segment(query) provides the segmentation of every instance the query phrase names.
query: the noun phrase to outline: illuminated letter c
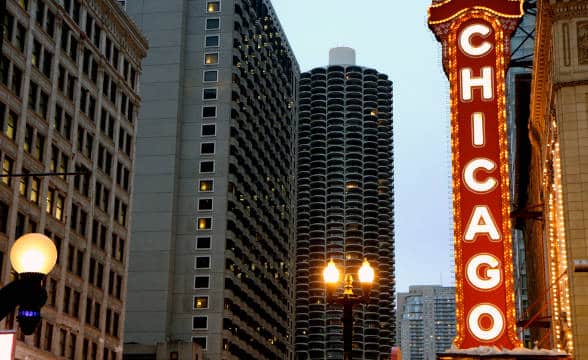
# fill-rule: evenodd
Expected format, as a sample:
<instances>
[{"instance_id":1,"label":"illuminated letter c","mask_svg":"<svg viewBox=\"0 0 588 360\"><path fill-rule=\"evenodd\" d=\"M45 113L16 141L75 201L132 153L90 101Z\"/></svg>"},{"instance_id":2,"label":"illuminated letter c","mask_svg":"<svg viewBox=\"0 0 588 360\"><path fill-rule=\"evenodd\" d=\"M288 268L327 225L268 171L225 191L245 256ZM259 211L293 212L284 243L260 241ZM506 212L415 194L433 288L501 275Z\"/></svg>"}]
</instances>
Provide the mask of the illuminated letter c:
<instances>
[{"instance_id":1,"label":"illuminated letter c","mask_svg":"<svg viewBox=\"0 0 588 360\"><path fill-rule=\"evenodd\" d=\"M468 26L463 29L459 36L459 44L461 49L465 54L470 56L477 57L484 56L492 50L492 44L487 41L482 42L482 44L478 46L474 46L471 41L471 40L474 35L479 35L485 39L491 32L491 28L486 25L482 24L473 24Z\"/></svg>"}]
</instances>

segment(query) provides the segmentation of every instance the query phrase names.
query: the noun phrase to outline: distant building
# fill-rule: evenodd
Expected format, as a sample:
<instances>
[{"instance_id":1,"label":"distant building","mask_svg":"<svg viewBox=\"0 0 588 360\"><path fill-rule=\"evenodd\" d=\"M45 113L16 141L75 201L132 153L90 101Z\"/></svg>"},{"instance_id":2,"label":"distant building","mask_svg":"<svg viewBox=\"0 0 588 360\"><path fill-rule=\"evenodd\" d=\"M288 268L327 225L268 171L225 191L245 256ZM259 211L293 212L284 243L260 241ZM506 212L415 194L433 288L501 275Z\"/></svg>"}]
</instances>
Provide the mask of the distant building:
<instances>
[{"instance_id":1,"label":"distant building","mask_svg":"<svg viewBox=\"0 0 588 360\"><path fill-rule=\"evenodd\" d=\"M145 63L141 84L143 103L138 136L132 234L136 241L131 248L127 318L125 329L125 357L130 359L157 355L156 359L192 359L193 342L199 345L207 359L293 359L294 288L294 189L296 116L296 92L299 75L298 65L282 28L269 0L126 0L123 5L150 41L150 51Z\"/></svg>"},{"instance_id":2,"label":"distant building","mask_svg":"<svg viewBox=\"0 0 588 360\"><path fill-rule=\"evenodd\" d=\"M298 137L298 176L296 324L296 359L343 359L342 307L326 304L322 271L331 257L344 271L355 276L365 257L374 266L377 276L371 296L372 301L367 306L357 306L354 311L353 359L389 359L394 337L394 239L393 230L392 83L385 74L355 64L355 51L349 48L331 49L329 66L316 68L301 74Z\"/></svg>"},{"instance_id":3,"label":"distant building","mask_svg":"<svg viewBox=\"0 0 588 360\"><path fill-rule=\"evenodd\" d=\"M138 87L142 61L147 51L147 42L134 24L115 2L108 0L81 1L7 0L7 12L1 20L4 33L0 69L0 159L3 174L89 172L86 176L52 176L2 177L0 183L0 287L10 279L8 251L14 240L24 233L41 232L53 239L58 250L58 263L46 280L47 303L42 310L42 321L33 335L25 337L20 334L16 352L16 359L92 359L121 360L129 249L133 179L135 164L135 138L140 100ZM0 325L1 329L13 329L17 326L13 313Z\"/></svg>"},{"instance_id":4,"label":"distant building","mask_svg":"<svg viewBox=\"0 0 588 360\"><path fill-rule=\"evenodd\" d=\"M403 360L436 360L436 354L448 350L451 346L455 333L455 288L432 285L424 285L422 286L409 286L409 293L398 293L397 302L397 344L400 348Z\"/></svg>"}]
</instances>

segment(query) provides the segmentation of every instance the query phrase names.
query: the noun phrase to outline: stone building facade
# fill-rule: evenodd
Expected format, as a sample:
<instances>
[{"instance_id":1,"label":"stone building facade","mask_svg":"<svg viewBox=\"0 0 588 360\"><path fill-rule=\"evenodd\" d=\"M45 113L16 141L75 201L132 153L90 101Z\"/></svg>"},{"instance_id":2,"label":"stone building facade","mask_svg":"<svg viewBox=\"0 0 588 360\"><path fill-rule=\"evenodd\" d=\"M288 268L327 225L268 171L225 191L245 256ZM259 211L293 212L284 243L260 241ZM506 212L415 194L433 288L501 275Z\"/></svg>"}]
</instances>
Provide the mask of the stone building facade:
<instances>
[{"instance_id":1,"label":"stone building facade","mask_svg":"<svg viewBox=\"0 0 588 360\"><path fill-rule=\"evenodd\" d=\"M22 233L41 232L53 239L58 249L58 263L46 280L47 304L42 310L42 321L34 334L25 338L19 332L16 359L122 359L123 326L126 301L127 277L135 151L135 136L140 99L138 89L141 62L147 52L147 42L116 2L105 0L8 0L2 23L4 34L0 67L0 160L3 174L28 174L32 176L2 177L0 183L0 285L10 281L9 247ZM39 173L59 173L86 172L86 176L33 176ZM18 328L13 314L0 323L2 329Z\"/></svg>"},{"instance_id":2,"label":"stone building facade","mask_svg":"<svg viewBox=\"0 0 588 360\"><path fill-rule=\"evenodd\" d=\"M579 360L588 356L588 274L575 271L575 263L588 258L588 135L588 2L580 0L548 0L536 2L538 7L530 115L528 129L518 129L527 135L527 144L521 143L522 148L528 155L526 160L518 162L519 174L527 173L529 178L520 178L518 186L523 196L519 196L518 209L523 210L522 228L525 238L529 303L527 324L531 330L531 341L538 341L541 347L562 349L571 353Z\"/></svg>"}]
</instances>

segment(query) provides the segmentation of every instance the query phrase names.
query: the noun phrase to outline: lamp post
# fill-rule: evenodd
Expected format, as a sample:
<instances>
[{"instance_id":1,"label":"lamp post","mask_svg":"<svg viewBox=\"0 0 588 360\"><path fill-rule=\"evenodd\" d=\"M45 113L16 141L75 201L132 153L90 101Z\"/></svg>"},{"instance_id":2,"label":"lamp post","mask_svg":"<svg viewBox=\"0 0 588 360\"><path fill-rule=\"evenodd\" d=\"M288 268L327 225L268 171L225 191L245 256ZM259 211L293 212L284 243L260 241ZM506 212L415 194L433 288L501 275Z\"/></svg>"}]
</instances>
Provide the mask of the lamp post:
<instances>
[{"instance_id":1,"label":"lamp post","mask_svg":"<svg viewBox=\"0 0 588 360\"><path fill-rule=\"evenodd\" d=\"M54 268L57 258L57 250L52 240L40 233L31 233L22 236L13 243L10 252L10 261L17 274L16 279L0 290L0 321L18 307L17 319L24 335L29 335L33 333L41 318L40 310L47 300L47 294L43 284L46 275Z\"/></svg>"},{"instance_id":2,"label":"lamp post","mask_svg":"<svg viewBox=\"0 0 588 360\"><path fill-rule=\"evenodd\" d=\"M352 311L354 306L361 303L369 303L369 295L374 279L374 271L366 258L358 272L358 275L362 290L362 295L353 294L353 276L349 274L344 275L344 291L340 296L334 296L340 280L340 273L332 258L323 271L323 276L327 292L327 303L339 304L343 306L343 316L342 320L343 324L344 360L352 360L352 346L353 326Z\"/></svg>"}]
</instances>

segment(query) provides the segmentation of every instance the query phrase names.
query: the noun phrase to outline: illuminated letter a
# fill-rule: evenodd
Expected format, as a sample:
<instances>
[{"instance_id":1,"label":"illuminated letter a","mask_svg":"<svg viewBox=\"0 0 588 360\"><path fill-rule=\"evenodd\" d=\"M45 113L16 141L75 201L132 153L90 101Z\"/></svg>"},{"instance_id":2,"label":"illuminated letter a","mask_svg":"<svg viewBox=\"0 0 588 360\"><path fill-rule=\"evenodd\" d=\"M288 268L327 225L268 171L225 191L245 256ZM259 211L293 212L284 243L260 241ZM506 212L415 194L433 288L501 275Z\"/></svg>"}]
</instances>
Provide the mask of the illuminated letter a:
<instances>
[{"instance_id":1,"label":"illuminated letter a","mask_svg":"<svg viewBox=\"0 0 588 360\"><path fill-rule=\"evenodd\" d=\"M466 229L465 237L465 241L473 241L477 235L482 234L487 234L491 240L496 241L500 241L501 239L500 235L497 229L494 221L487 206L475 206L471 217Z\"/></svg>"}]
</instances>

